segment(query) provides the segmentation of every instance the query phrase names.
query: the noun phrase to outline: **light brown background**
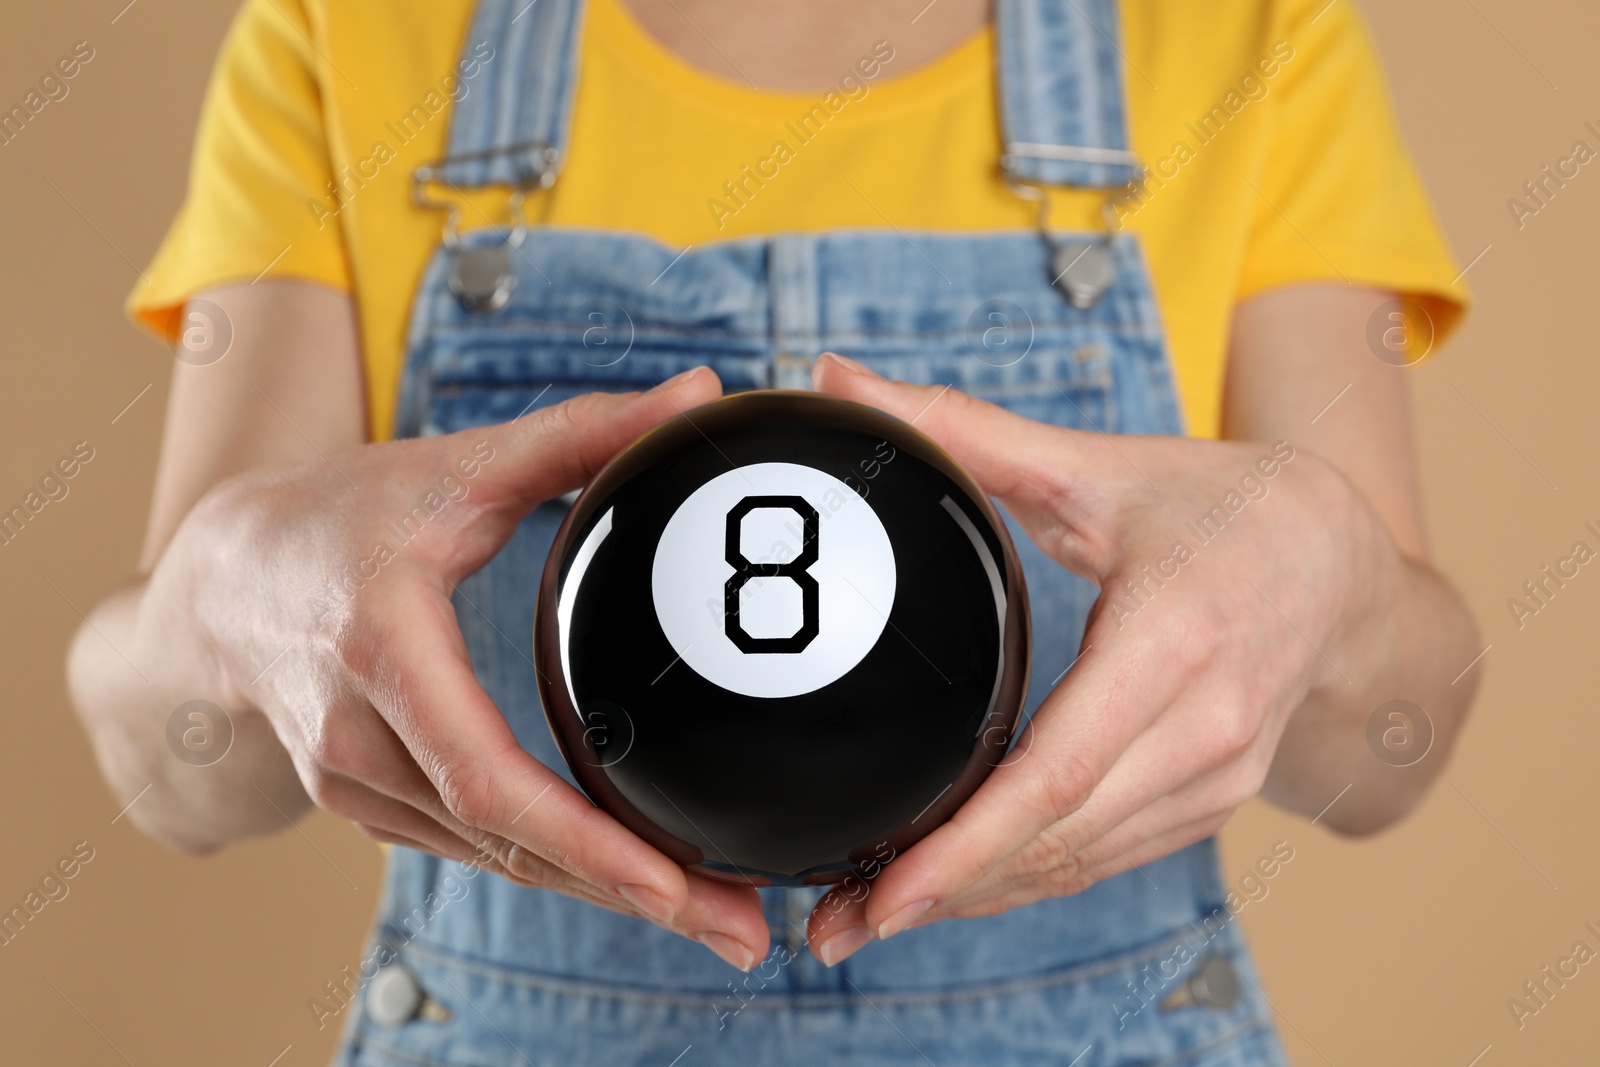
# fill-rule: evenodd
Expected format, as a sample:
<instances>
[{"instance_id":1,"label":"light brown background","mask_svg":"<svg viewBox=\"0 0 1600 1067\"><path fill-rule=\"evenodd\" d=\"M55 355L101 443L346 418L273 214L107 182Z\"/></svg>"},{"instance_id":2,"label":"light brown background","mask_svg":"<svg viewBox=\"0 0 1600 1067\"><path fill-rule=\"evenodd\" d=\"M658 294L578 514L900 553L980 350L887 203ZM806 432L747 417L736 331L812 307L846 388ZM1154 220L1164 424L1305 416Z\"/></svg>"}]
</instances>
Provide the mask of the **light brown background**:
<instances>
[{"instance_id":1,"label":"light brown background","mask_svg":"<svg viewBox=\"0 0 1600 1067\"><path fill-rule=\"evenodd\" d=\"M1518 632L1504 603L1543 565L1564 556L1600 511L1597 453L1596 235L1600 235L1600 163L1589 166L1519 232L1505 201L1581 138L1600 148L1584 121L1600 121L1600 12L1555 0L1390 0L1368 6L1409 139L1461 261L1487 250L1468 275L1480 304L1444 358L1414 371L1429 506L1440 560L1465 589L1492 644L1476 718L1444 780L1415 819L1376 841L1351 843L1257 805L1225 831L1226 875L1235 880L1280 838L1297 856L1242 913L1295 1064L1468 1066L1589 1064L1600 1058L1600 963L1591 964L1519 1032L1505 1003L1546 964L1555 964L1600 916L1595 790L1600 724L1593 711L1600 680L1600 567L1588 568ZM376 847L334 819L315 816L296 831L199 861L169 854L114 817L129 798L108 795L65 699L61 655L79 613L133 568L156 454L170 356L123 323L118 307L179 202L202 87L233 5L222 0L139 0L113 23L124 0L9 6L0 19L0 101L9 109L76 40L90 39L98 55L15 143L0 149L1 315L6 348L0 387L0 502L8 509L75 440L90 440L98 456L0 557L0 911L9 910L76 841L88 840L97 856L0 956L0 1029L6 1062L94 1064L325 1064L335 1029L317 1032L305 1002L346 964L356 963L381 873ZM110 421L149 383L154 387L114 424Z\"/></svg>"}]
</instances>

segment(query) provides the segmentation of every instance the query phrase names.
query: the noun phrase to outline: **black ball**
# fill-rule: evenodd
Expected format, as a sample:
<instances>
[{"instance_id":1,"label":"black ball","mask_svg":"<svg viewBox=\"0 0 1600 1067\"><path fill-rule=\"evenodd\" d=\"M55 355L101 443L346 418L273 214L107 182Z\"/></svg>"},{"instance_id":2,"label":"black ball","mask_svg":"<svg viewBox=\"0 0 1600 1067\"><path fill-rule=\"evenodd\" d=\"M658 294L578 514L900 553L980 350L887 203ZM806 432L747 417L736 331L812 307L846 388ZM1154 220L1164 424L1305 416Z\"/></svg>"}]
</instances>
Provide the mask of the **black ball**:
<instances>
[{"instance_id":1,"label":"black ball","mask_svg":"<svg viewBox=\"0 0 1600 1067\"><path fill-rule=\"evenodd\" d=\"M560 749L589 797L634 832L681 863L725 879L762 885L835 882L896 855L950 817L1004 756L1024 705L1030 653L1026 591L1012 540L984 492L952 459L913 427L876 409L811 393L766 391L738 394L685 413L646 433L602 470L569 510L544 569L533 643L544 708Z\"/></svg>"}]
</instances>

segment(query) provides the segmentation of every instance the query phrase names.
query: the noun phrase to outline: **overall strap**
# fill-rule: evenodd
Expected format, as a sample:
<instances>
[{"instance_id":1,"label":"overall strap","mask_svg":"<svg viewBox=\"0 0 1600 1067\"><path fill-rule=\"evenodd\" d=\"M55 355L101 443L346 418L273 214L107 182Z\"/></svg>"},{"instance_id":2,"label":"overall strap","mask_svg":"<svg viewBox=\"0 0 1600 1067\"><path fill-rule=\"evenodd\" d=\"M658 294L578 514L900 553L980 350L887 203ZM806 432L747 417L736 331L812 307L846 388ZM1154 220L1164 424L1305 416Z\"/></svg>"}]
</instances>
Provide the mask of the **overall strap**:
<instances>
[{"instance_id":1,"label":"overall strap","mask_svg":"<svg viewBox=\"0 0 1600 1067\"><path fill-rule=\"evenodd\" d=\"M1001 165L1010 178L1025 182L1091 187L1117 187L1134 183L1141 173L1137 158L1129 151L1116 0L997 0L996 19L998 77L1005 151ZM485 79L454 106L447 157L433 172L442 179L466 189L496 184L527 188L550 182L566 149L574 90L583 0L479 0L463 55L487 42L496 49Z\"/></svg>"},{"instance_id":2,"label":"overall strap","mask_svg":"<svg viewBox=\"0 0 1600 1067\"><path fill-rule=\"evenodd\" d=\"M1119 187L1138 181L1141 170L1137 157L1129 151L1117 0L997 0L996 19L998 80L1004 144L1003 169L1011 179L1024 182L1085 187Z\"/></svg>"},{"instance_id":3,"label":"overall strap","mask_svg":"<svg viewBox=\"0 0 1600 1067\"><path fill-rule=\"evenodd\" d=\"M578 31L582 20L583 0L479 0L463 51L464 62L475 58L473 50L486 43L496 49L493 59L483 65L487 76L454 106L449 132L448 156L432 169L438 179L468 189L500 184L526 189L551 182L565 152L570 129L571 103L576 81Z\"/></svg>"}]
</instances>

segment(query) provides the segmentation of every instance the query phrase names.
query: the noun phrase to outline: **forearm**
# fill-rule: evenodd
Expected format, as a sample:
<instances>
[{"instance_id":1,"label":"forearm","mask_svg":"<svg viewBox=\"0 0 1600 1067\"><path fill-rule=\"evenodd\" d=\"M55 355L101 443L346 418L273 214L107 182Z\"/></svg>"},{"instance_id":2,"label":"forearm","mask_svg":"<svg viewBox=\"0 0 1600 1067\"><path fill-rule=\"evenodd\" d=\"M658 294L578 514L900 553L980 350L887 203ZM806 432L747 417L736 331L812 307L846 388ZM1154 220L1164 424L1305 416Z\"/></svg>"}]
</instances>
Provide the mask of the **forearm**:
<instances>
[{"instance_id":1,"label":"forearm","mask_svg":"<svg viewBox=\"0 0 1600 1067\"><path fill-rule=\"evenodd\" d=\"M1418 804L1442 769L1466 718L1480 671L1461 672L1481 650L1477 628L1466 606L1450 583L1427 563L1403 556L1389 545L1389 553L1348 624L1322 650L1327 659L1315 685L1288 721L1263 792L1267 799L1350 834L1374 833L1401 819ZM1382 706L1393 700L1405 700L1422 709L1426 717L1399 708L1411 722L1384 717L1375 746L1368 736L1369 722ZM1400 731L1411 730L1413 738L1403 751L1383 747L1382 731L1394 729L1393 742L1407 740Z\"/></svg>"},{"instance_id":2,"label":"forearm","mask_svg":"<svg viewBox=\"0 0 1600 1067\"><path fill-rule=\"evenodd\" d=\"M194 622L194 611L183 609L184 597L165 587L152 595L150 579L142 579L106 597L93 609L73 640L67 663L72 701L94 747L101 770L120 805L134 801L125 815L150 836L185 851L207 851L233 840L278 830L307 809L309 802L287 754L265 717L237 692ZM183 761L168 745L168 722L180 705L200 698L223 708L232 726L232 740L223 758L202 767Z\"/></svg>"}]
</instances>

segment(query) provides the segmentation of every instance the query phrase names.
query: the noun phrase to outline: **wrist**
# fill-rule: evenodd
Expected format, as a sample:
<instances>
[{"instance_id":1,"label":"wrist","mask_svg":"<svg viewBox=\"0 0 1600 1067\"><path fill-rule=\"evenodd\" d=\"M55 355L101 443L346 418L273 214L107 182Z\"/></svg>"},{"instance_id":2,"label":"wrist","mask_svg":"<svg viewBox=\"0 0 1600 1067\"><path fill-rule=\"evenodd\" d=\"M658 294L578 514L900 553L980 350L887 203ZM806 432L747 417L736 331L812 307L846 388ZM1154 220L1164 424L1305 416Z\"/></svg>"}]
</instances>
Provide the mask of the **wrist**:
<instances>
[{"instance_id":1,"label":"wrist","mask_svg":"<svg viewBox=\"0 0 1600 1067\"><path fill-rule=\"evenodd\" d=\"M256 703L248 696L254 676L247 663L254 655L249 638L258 627L239 624L254 596L237 581L242 573L237 547L248 539L242 495L227 481L203 496L183 521L152 572L135 623L136 642L163 674L163 687L188 693L183 699L200 698L211 700L232 715L255 715Z\"/></svg>"},{"instance_id":2,"label":"wrist","mask_svg":"<svg viewBox=\"0 0 1600 1067\"><path fill-rule=\"evenodd\" d=\"M1338 516L1342 521L1328 526L1334 543L1322 558L1340 561L1333 578L1335 584L1334 613L1321 648L1324 660L1312 686L1312 693L1330 697L1324 704L1335 707L1351 704L1351 697L1383 686L1382 679L1392 673L1385 668L1399 648L1398 623L1405 610L1410 574L1408 564L1385 524L1363 495L1336 468L1324 463L1319 465L1330 481L1320 509L1324 515Z\"/></svg>"}]
</instances>

